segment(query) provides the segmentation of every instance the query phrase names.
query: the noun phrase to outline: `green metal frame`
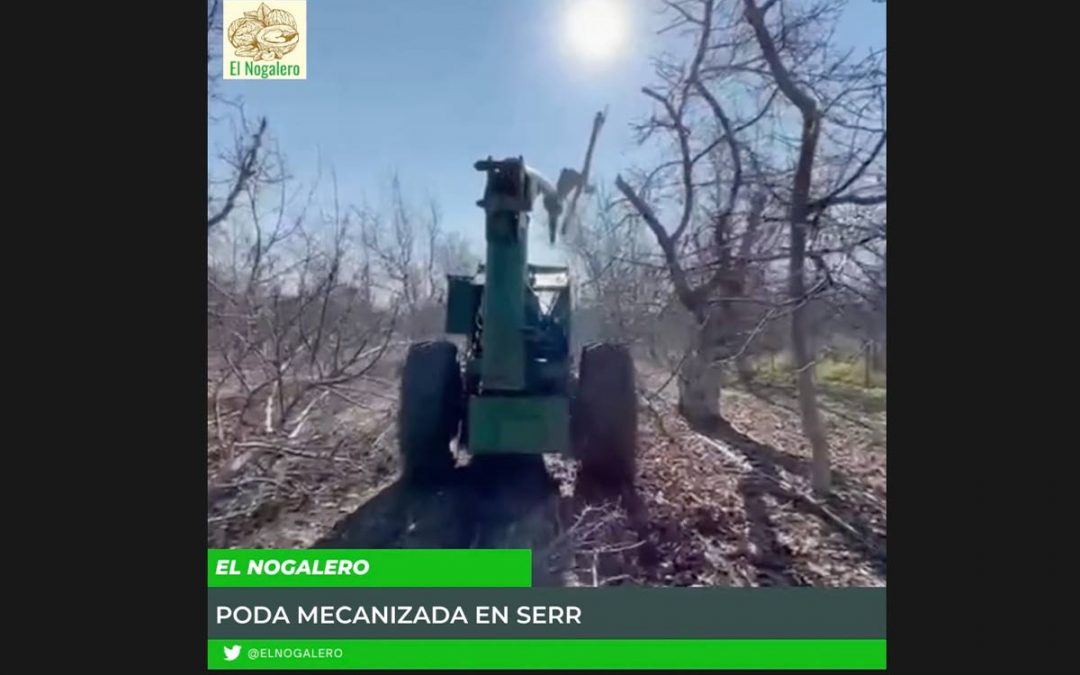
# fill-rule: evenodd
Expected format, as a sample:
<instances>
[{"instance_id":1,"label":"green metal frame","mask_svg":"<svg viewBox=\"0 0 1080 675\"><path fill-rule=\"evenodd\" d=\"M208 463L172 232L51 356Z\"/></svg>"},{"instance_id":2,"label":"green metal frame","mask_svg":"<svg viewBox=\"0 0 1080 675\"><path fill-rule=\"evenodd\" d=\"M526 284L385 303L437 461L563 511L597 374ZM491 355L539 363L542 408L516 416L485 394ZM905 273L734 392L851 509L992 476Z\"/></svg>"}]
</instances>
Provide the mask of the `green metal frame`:
<instances>
[{"instance_id":1,"label":"green metal frame","mask_svg":"<svg viewBox=\"0 0 1080 675\"><path fill-rule=\"evenodd\" d=\"M465 377L467 409L460 440L472 453L566 453L570 452L569 420L570 332L571 300L567 267L534 265L527 263L529 214L538 191L534 176L520 159L478 162L477 168L489 174L483 199L477 202L486 212L486 260L475 276L449 275L446 333L466 336ZM537 293L555 294L545 312Z\"/></svg>"},{"instance_id":2,"label":"green metal frame","mask_svg":"<svg viewBox=\"0 0 1080 675\"><path fill-rule=\"evenodd\" d=\"M448 334L453 334L471 336L476 328L476 319L480 304L483 286L474 282L473 276L448 275L448 295L446 321L445 329Z\"/></svg>"},{"instance_id":3,"label":"green metal frame","mask_svg":"<svg viewBox=\"0 0 1080 675\"><path fill-rule=\"evenodd\" d=\"M564 396L497 397L491 396L473 396L468 400L469 430L468 449L475 454L502 453L569 453L569 399Z\"/></svg>"}]
</instances>

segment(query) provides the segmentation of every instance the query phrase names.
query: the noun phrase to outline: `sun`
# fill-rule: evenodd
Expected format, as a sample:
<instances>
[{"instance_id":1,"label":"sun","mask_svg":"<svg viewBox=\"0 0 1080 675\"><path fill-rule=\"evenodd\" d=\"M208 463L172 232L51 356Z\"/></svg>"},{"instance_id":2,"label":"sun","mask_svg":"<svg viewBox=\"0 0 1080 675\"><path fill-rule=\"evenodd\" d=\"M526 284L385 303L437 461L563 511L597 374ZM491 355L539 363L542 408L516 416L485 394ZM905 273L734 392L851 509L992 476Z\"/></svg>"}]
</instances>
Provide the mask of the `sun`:
<instances>
[{"instance_id":1,"label":"sun","mask_svg":"<svg viewBox=\"0 0 1080 675\"><path fill-rule=\"evenodd\" d=\"M606 62L617 56L624 45L627 31L626 10L622 0L570 0L565 11L563 31L568 45L574 56L590 62Z\"/></svg>"}]
</instances>

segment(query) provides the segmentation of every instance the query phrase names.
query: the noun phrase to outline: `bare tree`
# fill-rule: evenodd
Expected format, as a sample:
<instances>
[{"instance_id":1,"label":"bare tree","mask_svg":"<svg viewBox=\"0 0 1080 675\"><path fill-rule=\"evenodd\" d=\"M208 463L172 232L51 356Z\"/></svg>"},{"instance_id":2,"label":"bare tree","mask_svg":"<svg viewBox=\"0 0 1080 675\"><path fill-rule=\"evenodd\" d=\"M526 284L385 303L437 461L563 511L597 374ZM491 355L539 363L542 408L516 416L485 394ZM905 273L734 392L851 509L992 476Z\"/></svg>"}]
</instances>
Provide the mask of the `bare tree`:
<instances>
[{"instance_id":1,"label":"bare tree","mask_svg":"<svg viewBox=\"0 0 1080 675\"><path fill-rule=\"evenodd\" d=\"M614 340L645 346L655 359L663 361L671 345L660 338L664 325L659 319L671 309L670 284L663 272L662 261L658 258L659 250L638 225L636 214L622 205L601 187L589 202L588 207L575 221L575 226L565 241L578 267L579 293L575 315L575 340Z\"/></svg>"},{"instance_id":2,"label":"bare tree","mask_svg":"<svg viewBox=\"0 0 1080 675\"><path fill-rule=\"evenodd\" d=\"M845 192L859 180L885 144L884 103L881 97L881 128L877 131L879 138L866 158L828 194L816 200L812 197L814 174L823 124L829 122L842 127L852 127L851 123L837 116L830 120L830 111L853 113L857 122L863 122L863 112L876 96L883 97L883 72L875 55L849 67L846 63L851 54L834 56L824 26L835 21L843 2L818 2L789 16L784 14L782 5L776 8L777 18L769 25L768 12L777 5L777 0L770 0L760 5L754 0L743 0L746 20L751 27L762 60L783 96L798 110L801 120L797 159L788 199L790 236L790 297L797 302L791 318L791 340L797 375L798 397L804 432L811 444L813 455L812 487L819 493L829 493L831 483L828 443L817 403L813 369L814 357L807 339L805 302L806 284L807 234L815 214L837 204L848 203L870 205L885 202L884 188L869 197ZM824 69L800 66L813 60L824 61ZM822 29L822 34L815 34L814 28Z\"/></svg>"},{"instance_id":3,"label":"bare tree","mask_svg":"<svg viewBox=\"0 0 1080 675\"><path fill-rule=\"evenodd\" d=\"M713 45L714 17L712 2L700 3L700 14L692 14L685 3L666 3L681 16L676 26L691 25L696 38L690 63L667 60L655 61L659 86L643 88L642 92L656 103L654 115L638 126L642 143L659 136L676 157L636 177L637 188L620 175L615 184L652 233L662 253L662 262L679 303L692 315L697 325L696 335L678 374L680 411L693 423L710 428L720 421L720 379L722 363L737 357L745 347L736 344L738 303L746 299L747 260L761 239L765 200L762 194L745 189L751 171L747 166L742 135L765 115L774 100L767 98L753 111L737 114L727 109L705 84L702 71ZM709 204L701 197L702 189L712 187L716 198ZM674 225L665 225L662 210L673 212Z\"/></svg>"},{"instance_id":4,"label":"bare tree","mask_svg":"<svg viewBox=\"0 0 1080 675\"><path fill-rule=\"evenodd\" d=\"M476 273L480 258L475 254L467 241L457 232L451 231L444 234L436 243L435 268L440 277L447 275L466 275Z\"/></svg>"},{"instance_id":5,"label":"bare tree","mask_svg":"<svg viewBox=\"0 0 1080 675\"><path fill-rule=\"evenodd\" d=\"M884 239L884 219L866 214L885 203L884 164L885 124L883 48L859 59L837 51L833 34L844 3L840 0L815 0L803 3L781 0L665 0L675 20L666 30L682 30L694 40L689 62L667 57L655 61L659 86L642 89L656 104L654 115L640 125L642 142L660 137L674 158L636 176L636 187L620 176L616 185L650 229L660 247L677 298L698 320L698 338L680 380L680 408L693 422L719 415L717 363L740 358L764 321L789 316L804 431L814 451L813 486L823 493L829 490L828 446L816 404L813 349L808 337L807 308L810 301L836 289L858 287L845 278L877 252ZM780 261L787 262L787 298L775 298L768 288ZM786 251L779 237L782 225L789 235ZM808 284L808 260L816 278ZM702 193L712 188L711 203Z\"/></svg>"},{"instance_id":6,"label":"bare tree","mask_svg":"<svg viewBox=\"0 0 1080 675\"><path fill-rule=\"evenodd\" d=\"M247 121L241 102L223 96L219 87L220 72L217 68L217 63L221 56L219 47L222 28L222 12L219 0L208 0L207 34L208 38L208 66L207 79L209 105L237 112L230 118L235 122L232 147L222 153L219 159L226 170L225 175L215 178L212 174L209 178L208 209L208 233L227 218L235 207L238 200L252 182L276 180L275 171L277 167L267 161L268 151L267 119L262 117L253 125ZM221 122L212 113L209 117L211 122Z\"/></svg>"},{"instance_id":7,"label":"bare tree","mask_svg":"<svg viewBox=\"0 0 1080 675\"><path fill-rule=\"evenodd\" d=\"M403 344L443 327L438 304L445 270L467 267L471 255L464 240L444 234L437 204L415 208L396 184L388 211L380 211L341 204L335 177L329 194L318 198L319 179L306 188L293 185L275 148L262 153L264 163L277 167L278 180L251 179L208 238L208 486L211 524L225 524L253 517L255 505L279 501L283 484L303 494L315 486L296 477L295 462L353 461L336 453L342 445L377 443L391 425L392 401L373 406L372 401L385 398L387 356L396 359ZM357 408L380 412L359 417L369 429L358 429L355 415L349 417L349 432L341 430L339 413ZM237 485L267 496L258 500L236 497ZM430 314L433 327L421 325ZM224 536L222 528L214 527L215 536Z\"/></svg>"},{"instance_id":8,"label":"bare tree","mask_svg":"<svg viewBox=\"0 0 1080 675\"><path fill-rule=\"evenodd\" d=\"M338 202L336 184L330 211L317 217L312 214L315 189L291 191L287 180L272 184L252 182L212 239L208 266L208 373L209 451L214 470L209 488L211 503L229 486L236 486L233 477L254 462L268 470L285 457L319 457L325 449L326 432L310 422L334 401L354 402L355 390L370 374L391 346L396 316L395 308L374 306L360 285L364 282L362 262L353 254L357 248L352 224Z\"/></svg>"},{"instance_id":9,"label":"bare tree","mask_svg":"<svg viewBox=\"0 0 1080 675\"><path fill-rule=\"evenodd\" d=\"M369 271L372 288L402 307L402 330L408 339L418 339L439 333L442 329L441 308L445 300L445 276L449 273L463 273L475 271L476 258L459 234L444 230L440 205L430 198L420 207L404 193L399 177L395 175L391 181L388 213L368 206L352 209L359 220L362 244L370 259Z\"/></svg>"}]
</instances>

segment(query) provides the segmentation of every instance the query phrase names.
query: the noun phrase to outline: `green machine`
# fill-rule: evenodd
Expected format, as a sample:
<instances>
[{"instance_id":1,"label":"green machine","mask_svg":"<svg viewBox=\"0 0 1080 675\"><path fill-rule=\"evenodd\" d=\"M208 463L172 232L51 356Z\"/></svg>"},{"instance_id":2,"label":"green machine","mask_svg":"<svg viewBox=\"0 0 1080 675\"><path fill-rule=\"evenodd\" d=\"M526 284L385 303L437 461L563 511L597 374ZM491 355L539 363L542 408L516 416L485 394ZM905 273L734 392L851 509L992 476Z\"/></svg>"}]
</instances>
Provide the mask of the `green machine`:
<instances>
[{"instance_id":1,"label":"green machine","mask_svg":"<svg viewBox=\"0 0 1080 675\"><path fill-rule=\"evenodd\" d=\"M600 480L625 484L633 481L637 406L633 362L625 345L601 343L584 346L576 373L570 347L572 296L567 267L535 265L528 262L528 224L535 201L542 197L553 243L566 196L576 187L582 188L580 173L564 169L555 186L519 158L477 161L474 168L486 174L486 189L478 205L485 210L486 260L474 275L448 277L446 333L464 338L464 350L448 340L415 343L409 348L402 376L398 429L406 478L421 480L442 477L455 466L451 443L475 456L559 453L582 460L582 471Z\"/></svg>"}]
</instances>

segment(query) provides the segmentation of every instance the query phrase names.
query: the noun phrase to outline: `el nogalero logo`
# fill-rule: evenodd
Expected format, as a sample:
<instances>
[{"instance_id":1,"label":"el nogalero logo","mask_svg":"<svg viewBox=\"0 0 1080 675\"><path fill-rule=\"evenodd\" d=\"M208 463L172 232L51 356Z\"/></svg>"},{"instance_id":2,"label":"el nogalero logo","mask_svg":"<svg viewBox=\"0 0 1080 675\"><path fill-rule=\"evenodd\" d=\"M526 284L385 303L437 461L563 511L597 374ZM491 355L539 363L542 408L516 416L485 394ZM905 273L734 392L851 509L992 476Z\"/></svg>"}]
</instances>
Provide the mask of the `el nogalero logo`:
<instances>
[{"instance_id":1,"label":"el nogalero logo","mask_svg":"<svg viewBox=\"0 0 1080 675\"><path fill-rule=\"evenodd\" d=\"M273 0L273 5L241 0L224 0L223 61L224 79L306 79L306 0Z\"/></svg>"}]
</instances>

